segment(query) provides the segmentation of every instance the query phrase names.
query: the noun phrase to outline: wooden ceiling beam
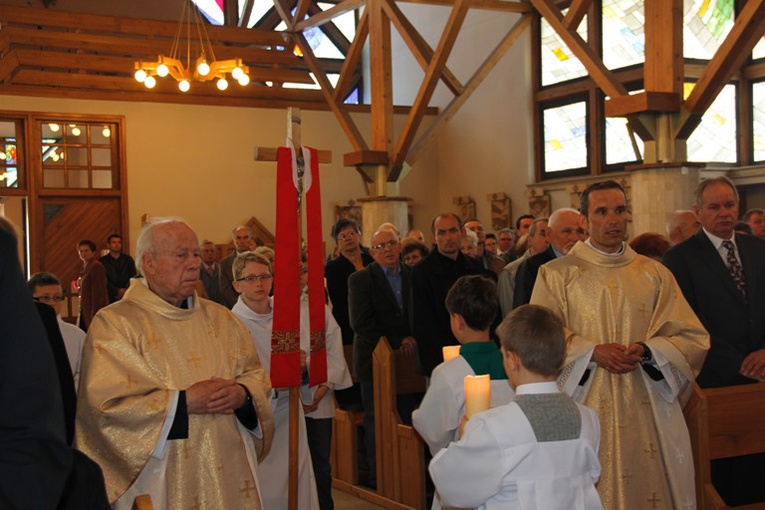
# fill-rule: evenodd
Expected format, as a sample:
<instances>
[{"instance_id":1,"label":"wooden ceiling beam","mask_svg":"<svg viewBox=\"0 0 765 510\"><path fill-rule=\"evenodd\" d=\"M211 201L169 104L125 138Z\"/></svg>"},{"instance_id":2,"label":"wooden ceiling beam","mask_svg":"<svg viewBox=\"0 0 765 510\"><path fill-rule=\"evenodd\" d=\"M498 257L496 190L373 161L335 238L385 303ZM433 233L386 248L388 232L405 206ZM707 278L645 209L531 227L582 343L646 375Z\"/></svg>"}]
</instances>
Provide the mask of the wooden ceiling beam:
<instances>
[{"instance_id":1,"label":"wooden ceiling beam","mask_svg":"<svg viewBox=\"0 0 765 510\"><path fill-rule=\"evenodd\" d=\"M0 30L7 30L10 37L10 48L29 47L41 47L51 50L57 49L117 54L139 59L155 59L160 54L167 54L171 48L168 42L163 41L105 35L84 34L69 32L48 32L13 27ZM220 45L213 45L216 56L223 59L238 57L254 63L261 62L268 64L301 65L300 59L287 49L288 43L280 36L280 46L285 49L267 49L256 47L243 47ZM192 52L197 49L199 45L191 44Z\"/></svg>"},{"instance_id":2,"label":"wooden ceiling beam","mask_svg":"<svg viewBox=\"0 0 765 510\"><path fill-rule=\"evenodd\" d=\"M274 30L279 24L282 20L276 8L272 6L261 18L255 25L258 29L265 30Z\"/></svg>"},{"instance_id":3,"label":"wooden ceiling beam","mask_svg":"<svg viewBox=\"0 0 765 510\"><path fill-rule=\"evenodd\" d=\"M533 10L527 0L520 1L494 0L473 0L470 6L471 9L488 10L503 12L518 13L525 13ZM440 6L446 6L450 7L454 5L454 0L400 0L401 2Z\"/></svg>"},{"instance_id":4,"label":"wooden ceiling beam","mask_svg":"<svg viewBox=\"0 0 765 510\"><path fill-rule=\"evenodd\" d=\"M333 23L324 23L318 28L324 33L343 55L347 54L350 47L351 43L339 28ZM309 8L309 12L312 16L321 14L323 11L314 3L312 3Z\"/></svg>"},{"instance_id":5,"label":"wooden ceiling beam","mask_svg":"<svg viewBox=\"0 0 765 510\"><path fill-rule=\"evenodd\" d=\"M436 136L441 129L456 113L482 83L526 29L530 26L532 19L532 14L525 14L520 17L490 54L486 58L466 84L464 91L453 99L441 112L436 119L412 146L406 158L406 162L412 166L423 150Z\"/></svg>"},{"instance_id":6,"label":"wooden ceiling beam","mask_svg":"<svg viewBox=\"0 0 765 510\"><path fill-rule=\"evenodd\" d=\"M223 0L224 26L231 27L239 27L239 21L238 0ZM195 6L197 9L199 8Z\"/></svg>"},{"instance_id":7,"label":"wooden ceiling beam","mask_svg":"<svg viewBox=\"0 0 765 510\"><path fill-rule=\"evenodd\" d=\"M312 0L298 0L296 6L295 13L292 19L292 23L288 25L290 30L294 30L297 23L304 20L305 16L308 14L310 6L313 4Z\"/></svg>"},{"instance_id":8,"label":"wooden ceiling beam","mask_svg":"<svg viewBox=\"0 0 765 510\"><path fill-rule=\"evenodd\" d=\"M358 21L355 37L347 53L333 96L333 100L337 102L342 102L351 90L351 84L358 68L363 51L364 45L369 33L368 14L366 8Z\"/></svg>"},{"instance_id":9,"label":"wooden ceiling beam","mask_svg":"<svg viewBox=\"0 0 765 510\"><path fill-rule=\"evenodd\" d=\"M290 14L291 10L296 6L297 0L273 0L274 6L280 17L283 22L287 25L288 29L291 29L292 25L292 18Z\"/></svg>"},{"instance_id":10,"label":"wooden ceiling beam","mask_svg":"<svg viewBox=\"0 0 765 510\"><path fill-rule=\"evenodd\" d=\"M334 18L353 10L357 9L365 4L365 0L344 0L331 8L323 11L316 6L319 11L306 20L301 20L296 23L294 29L297 31L304 31L310 28L320 26L329 22Z\"/></svg>"},{"instance_id":11,"label":"wooden ceiling beam","mask_svg":"<svg viewBox=\"0 0 765 510\"><path fill-rule=\"evenodd\" d=\"M0 61L0 83L9 81L13 74L19 67L19 63L16 51L12 49L12 51L5 53Z\"/></svg>"},{"instance_id":12,"label":"wooden ceiling beam","mask_svg":"<svg viewBox=\"0 0 765 510\"><path fill-rule=\"evenodd\" d=\"M568 11L565 16L563 22L568 29L576 30L583 19L588 10L592 4L592 0L572 0L571 4Z\"/></svg>"},{"instance_id":13,"label":"wooden ceiling beam","mask_svg":"<svg viewBox=\"0 0 765 510\"><path fill-rule=\"evenodd\" d=\"M90 32L99 34L108 33L117 35L134 36L139 33L144 38L166 38L170 44L175 36L178 26L177 22L135 18L107 16L79 13L3 5L0 11L0 29L24 25L35 30L50 28L72 29L76 27L78 33L86 34ZM214 26L206 26L206 31L212 43L219 42L269 46L278 45L282 40L281 34L267 30L254 29L242 30L236 27Z\"/></svg>"},{"instance_id":14,"label":"wooden ceiling beam","mask_svg":"<svg viewBox=\"0 0 765 510\"><path fill-rule=\"evenodd\" d=\"M597 52L586 43L577 32L565 26L560 10L555 4L553 0L530 0L531 3L550 25L584 66L597 85L610 97L615 98L627 95L627 90L606 67Z\"/></svg>"},{"instance_id":15,"label":"wooden ceiling beam","mask_svg":"<svg viewBox=\"0 0 765 510\"><path fill-rule=\"evenodd\" d=\"M371 103L372 150L384 152L390 154L393 141L393 116L392 112L393 100L392 66L391 51L391 24L382 5L386 0L368 0L365 10L369 10L369 44ZM379 195L381 190L377 190Z\"/></svg>"},{"instance_id":16,"label":"wooden ceiling beam","mask_svg":"<svg viewBox=\"0 0 765 510\"><path fill-rule=\"evenodd\" d=\"M405 124L395 147L391 164L396 178L403 164L422 121L424 108L427 107L458 36L462 25L472 3L471 0L455 0L454 5L442 33L440 40L431 60L413 105L412 110L408 116Z\"/></svg>"},{"instance_id":17,"label":"wooden ceiling beam","mask_svg":"<svg viewBox=\"0 0 765 510\"><path fill-rule=\"evenodd\" d=\"M425 72L433 56L433 50L399 8L394 0L384 0L382 4L386 13L415 58ZM463 86L453 73L445 66L440 77L449 90L455 95L461 94L463 90Z\"/></svg>"},{"instance_id":18,"label":"wooden ceiling beam","mask_svg":"<svg viewBox=\"0 0 765 510\"><path fill-rule=\"evenodd\" d=\"M241 18L239 19L238 26L241 28L247 28L252 12L254 6L255 0L245 0L245 4L243 9Z\"/></svg>"},{"instance_id":19,"label":"wooden ceiling beam","mask_svg":"<svg viewBox=\"0 0 765 510\"><path fill-rule=\"evenodd\" d=\"M341 126L352 145L355 151L368 150L368 147L356 125L350 116L348 109L343 105L335 101L333 88L318 60L313 53L313 51L302 33L300 32L294 34L295 39L302 51L306 62L313 73L321 88L321 90L329 107L334 113Z\"/></svg>"},{"instance_id":20,"label":"wooden ceiling beam","mask_svg":"<svg viewBox=\"0 0 765 510\"><path fill-rule=\"evenodd\" d=\"M35 50L18 49L12 51L18 60L19 65L43 68L45 70L59 70L68 69L74 71L92 71L124 76L132 75L134 59L127 57L121 57L93 54L50 52ZM252 81L274 81L313 84L314 82L306 70L293 70L276 67L260 67L250 66L249 76Z\"/></svg>"}]
</instances>

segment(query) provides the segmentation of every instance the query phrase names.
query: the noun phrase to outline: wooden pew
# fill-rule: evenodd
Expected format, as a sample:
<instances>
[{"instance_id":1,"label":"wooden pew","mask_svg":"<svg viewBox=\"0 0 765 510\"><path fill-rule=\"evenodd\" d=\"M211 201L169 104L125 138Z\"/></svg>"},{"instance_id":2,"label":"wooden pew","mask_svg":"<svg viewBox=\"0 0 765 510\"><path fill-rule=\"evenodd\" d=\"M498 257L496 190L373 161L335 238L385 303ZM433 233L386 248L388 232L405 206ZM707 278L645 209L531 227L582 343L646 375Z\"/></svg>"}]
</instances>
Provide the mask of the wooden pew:
<instances>
[{"instance_id":1,"label":"wooden pew","mask_svg":"<svg viewBox=\"0 0 765 510\"><path fill-rule=\"evenodd\" d=\"M332 474L336 487L358 485L358 428L363 426L363 412L343 410L337 407L335 417L333 421L331 462ZM344 345L344 353L347 365L352 371L353 363L353 345ZM354 383L358 381L354 377Z\"/></svg>"},{"instance_id":2,"label":"wooden pew","mask_svg":"<svg viewBox=\"0 0 765 510\"><path fill-rule=\"evenodd\" d=\"M696 476L697 508L703 510L735 509L742 510L765 510L765 502L751 505L732 507L726 505L711 482L711 460L765 452L765 383L758 384L707 389L702 389L695 384L693 394L684 408L684 412L690 435Z\"/></svg>"},{"instance_id":3,"label":"wooden pew","mask_svg":"<svg viewBox=\"0 0 765 510\"><path fill-rule=\"evenodd\" d=\"M377 483L378 495L416 510L424 510L426 505L425 486L425 444L415 430L410 426L403 425L397 410L396 399L397 395L425 392L425 380L418 372L415 360L391 348L387 339L382 337L373 353L373 365L375 412Z\"/></svg>"}]
</instances>

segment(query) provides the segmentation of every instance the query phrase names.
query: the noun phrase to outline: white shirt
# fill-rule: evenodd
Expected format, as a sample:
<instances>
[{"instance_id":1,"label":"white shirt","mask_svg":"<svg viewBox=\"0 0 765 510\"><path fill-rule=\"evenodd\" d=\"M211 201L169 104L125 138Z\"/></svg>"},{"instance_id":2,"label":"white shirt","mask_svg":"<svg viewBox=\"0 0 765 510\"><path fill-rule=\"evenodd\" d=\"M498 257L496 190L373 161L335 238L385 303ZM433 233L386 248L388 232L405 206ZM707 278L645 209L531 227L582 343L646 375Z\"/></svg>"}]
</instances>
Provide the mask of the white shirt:
<instances>
[{"instance_id":1,"label":"white shirt","mask_svg":"<svg viewBox=\"0 0 765 510\"><path fill-rule=\"evenodd\" d=\"M76 326L66 322L58 315L57 317L59 328L63 338L75 385L75 390L77 390L79 381L82 350L85 341L86 333Z\"/></svg>"}]
</instances>

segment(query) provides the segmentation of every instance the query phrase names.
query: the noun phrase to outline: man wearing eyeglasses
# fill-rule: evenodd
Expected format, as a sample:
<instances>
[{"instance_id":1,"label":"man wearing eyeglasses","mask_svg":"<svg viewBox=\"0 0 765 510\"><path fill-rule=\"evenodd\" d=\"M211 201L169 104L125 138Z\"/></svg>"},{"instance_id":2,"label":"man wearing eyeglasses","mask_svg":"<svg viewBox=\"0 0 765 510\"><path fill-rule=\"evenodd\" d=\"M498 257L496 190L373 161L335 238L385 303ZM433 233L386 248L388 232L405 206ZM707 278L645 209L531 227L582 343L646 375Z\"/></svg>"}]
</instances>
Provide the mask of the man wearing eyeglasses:
<instances>
[{"instance_id":1,"label":"man wearing eyeglasses","mask_svg":"<svg viewBox=\"0 0 765 510\"><path fill-rule=\"evenodd\" d=\"M529 303L539 269L544 264L556 258L566 256L576 243L585 239L585 231L579 224L579 212L571 207L555 210L549 219L547 232L548 244L547 249L529 258L522 263L517 271L512 305L513 309Z\"/></svg>"},{"instance_id":2,"label":"man wearing eyeglasses","mask_svg":"<svg viewBox=\"0 0 765 510\"><path fill-rule=\"evenodd\" d=\"M401 246L395 233L389 230L378 230L372 237L372 246L370 252L375 262L351 275L348 280L350 325L354 333L354 375L359 379L364 413L365 446L370 467L370 485L375 486L375 449L372 356L380 337L385 336L393 349L401 349L407 356L416 356L416 342L410 331L408 312L411 268L400 263Z\"/></svg>"},{"instance_id":3,"label":"man wearing eyeglasses","mask_svg":"<svg viewBox=\"0 0 765 510\"><path fill-rule=\"evenodd\" d=\"M50 273L41 272L33 275L27 282L27 286L35 300L50 306L56 311L59 328L63 338L76 390L79 380L81 356L84 342L86 335L81 329L63 320L61 314L62 303L65 299L60 281L56 276Z\"/></svg>"}]
</instances>

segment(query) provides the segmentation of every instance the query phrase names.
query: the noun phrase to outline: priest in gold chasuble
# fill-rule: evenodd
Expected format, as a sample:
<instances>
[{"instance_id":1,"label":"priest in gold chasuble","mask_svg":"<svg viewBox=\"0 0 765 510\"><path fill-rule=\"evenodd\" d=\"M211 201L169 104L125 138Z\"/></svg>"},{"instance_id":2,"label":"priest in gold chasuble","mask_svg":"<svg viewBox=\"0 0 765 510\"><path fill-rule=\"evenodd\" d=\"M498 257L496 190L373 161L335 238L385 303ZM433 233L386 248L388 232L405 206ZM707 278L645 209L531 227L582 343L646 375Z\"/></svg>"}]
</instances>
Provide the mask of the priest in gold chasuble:
<instances>
[{"instance_id":1,"label":"priest in gold chasuble","mask_svg":"<svg viewBox=\"0 0 765 510\"><path fill-rule=\"evenodd\" d=\"M259 457L267 454L273 434L273 417L268 401L270 382L253 347L248 329L227 308L197 297L194 289L200 268L199 245L195 232L180 220L158 220L147 225L138 240L138 267L146 279L133 279L122 300L100 311L93 321L84 347L78 407L75 446L100 464L104 473L110 503L117 509L130 509L137 494L150 494L154 508L181 509L197 508L238 509L262 509L256 469Z\"/></svg>"},{"instance_id":2,"label":"priest in gold chasuble","mask_svg":"<svg viewBox=\"0 0 765 510\"><path fill-rule=\"evenodd\" d=\"M587 241L577 243L567 257L557 259L541 267L530 303L548 307L561 317L567 329L569 346L566 365L559 378L559 386L578 401L597 411L601 425L600 457L602 473L598 488L605 510L654 509L696 509L693 465L689 436L682 412L682 406L702 365L709 346L708 335L684 298L671 273L659 263L637 254L625 242L628 212L624 190L613 180L589 186L582 194L581 223L591 234Z\"/></svg>"}]
</instances>

